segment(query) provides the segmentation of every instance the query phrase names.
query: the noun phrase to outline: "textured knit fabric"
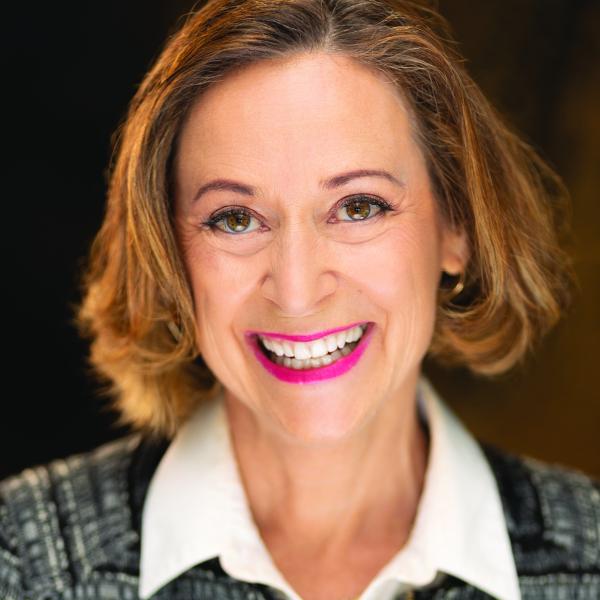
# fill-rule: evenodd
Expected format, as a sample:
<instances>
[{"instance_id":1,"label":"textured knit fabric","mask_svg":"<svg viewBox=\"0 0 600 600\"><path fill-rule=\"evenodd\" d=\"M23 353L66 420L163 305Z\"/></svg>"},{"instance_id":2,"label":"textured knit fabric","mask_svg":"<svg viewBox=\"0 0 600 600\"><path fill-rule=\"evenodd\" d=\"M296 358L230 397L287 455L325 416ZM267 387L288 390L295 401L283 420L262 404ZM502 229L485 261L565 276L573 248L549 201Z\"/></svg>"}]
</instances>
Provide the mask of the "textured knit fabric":
<instances>
[{"instance_id":1,"label":"textured knit fabric","mask_svg":"<svg viewBox=\"0 0 600 600\"><path fill-rule=\"evenodd\" d=\"M223 394L200 405L178 432L154 473L144 504L141 541L140 596L146 598L197 563L218 557L223 570L235 579L263 583L281 591L284 600L302 600L276 566L255 524L239 474L233 448ZM409 538L404 545L379 571L361 593L360 600L392 600L404 591L425 586L449 573L500 600L520 600L518 580L501 500L494 475L479 445L424 376L417 382L416 407L422 427L428 432L429 449L423 487ZM307 565L307 576L313 566Z\"/></svg>"},{"instance_id":2,"label":"textured knit fabric","mask_svg":"<svg viewBox=\"0 0 600 600\"><path fill-rule=\"evenodd\" d=\"M132 434L93 450L26 470L0 482L0 599L5 600L132 600L138 598L141 512L149 481L168 444L165 440L146 438ZM598 600L600 596L600 483L577 471L510 454L486 444L481 444L498 483L518 574L523 600ZM236 581L224 573L217 559L196 565L162 588L152 598L156 600L267 600L278 597L266 586ZM414 600L473 600L491 597L454 577L447 577L440 585L416 590Z\"/></svg>"}]
</instances>

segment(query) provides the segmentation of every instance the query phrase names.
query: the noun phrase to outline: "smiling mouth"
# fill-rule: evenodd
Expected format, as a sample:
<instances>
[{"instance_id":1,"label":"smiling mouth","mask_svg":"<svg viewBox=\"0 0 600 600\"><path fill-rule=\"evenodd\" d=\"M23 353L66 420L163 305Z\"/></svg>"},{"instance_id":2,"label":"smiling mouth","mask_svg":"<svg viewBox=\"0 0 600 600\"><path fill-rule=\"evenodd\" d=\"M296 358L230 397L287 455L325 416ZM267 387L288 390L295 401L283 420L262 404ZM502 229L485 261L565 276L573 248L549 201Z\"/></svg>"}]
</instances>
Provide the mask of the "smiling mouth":
<instances>
[{"instance_id":1,"label":"smiling mouth","mask_svg":"<svg viewBox=\"0 0 600 600\"><path fill-rule=\"evenodd\" d=\"M353 352L358 345L367 327L366 323L335 334L307 343L289 342L271 339L258 335L257 340L258 346L263 355L271 362L280 366L299 371L318 369L332 365Z\"/></svg>"}]
</instances>

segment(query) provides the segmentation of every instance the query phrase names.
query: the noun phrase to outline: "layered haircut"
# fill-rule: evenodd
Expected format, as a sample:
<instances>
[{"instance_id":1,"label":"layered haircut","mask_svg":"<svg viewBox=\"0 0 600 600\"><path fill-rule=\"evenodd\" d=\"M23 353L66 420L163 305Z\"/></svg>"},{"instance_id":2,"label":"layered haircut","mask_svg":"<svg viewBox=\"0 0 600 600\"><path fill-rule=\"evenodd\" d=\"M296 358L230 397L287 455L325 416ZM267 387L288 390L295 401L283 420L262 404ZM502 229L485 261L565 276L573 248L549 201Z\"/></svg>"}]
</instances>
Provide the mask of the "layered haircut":
<instances>
[{"instance_id":1,"label":"layered haircut","mask_svg":"<svg viewBox=\"0 0 600 600\"><path fill-rule=\"evenodd\" d=\"M196 348L193 298L174 231L172 165L179 132L191 106L213 84L248 64L310 52L340 53L385 76L396 86L411 113L415 137L424 155L439 211L447 226L467 233L470 254L464 291L451 301L440 291L436 324L429 354L446 365L464 365L478 374L491 375L505 372L522 359L542 335L556 323L568 305L573 269L563 241L568 240L569 206L562 182L528 145L518 138L503 122L465 71L442 18L429 8L403 0L211 0L190 15L167 44L135 94L126 117L116 136L105 216L82 276L82 299L75 318L82 334L91 338L90 366L107 384L104 390L121 416L120 423L171 437L197 403L217 392L220 387Z\"/></svg>"}]
</instances>

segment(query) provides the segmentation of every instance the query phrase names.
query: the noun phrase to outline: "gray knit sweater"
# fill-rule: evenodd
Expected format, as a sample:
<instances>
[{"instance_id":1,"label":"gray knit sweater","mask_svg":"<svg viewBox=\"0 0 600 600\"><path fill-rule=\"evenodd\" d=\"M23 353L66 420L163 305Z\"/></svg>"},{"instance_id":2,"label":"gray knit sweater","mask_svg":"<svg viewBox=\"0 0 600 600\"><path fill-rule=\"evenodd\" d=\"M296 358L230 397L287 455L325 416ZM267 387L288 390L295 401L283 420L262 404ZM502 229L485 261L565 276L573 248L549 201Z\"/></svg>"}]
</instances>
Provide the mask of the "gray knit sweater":
<instances>
[{"instance_id":1,"label":"gray knit sweater","mask_svg":"<svg viewBox=\"0 0 600 600\"><path fill-rule=\"evenodd\" d=\"M0 482L0 600L133 600L138 598L141 511L150 479L168 444L166 440L143 437L139 434L132 434L91 451L29 469ZM486 444L481 444L498 482L516 563L523 600L600 600L600 483L577 471L510 454ZM217 558L195 566L158 591L152 598L158 600L268 600L277 598L276 592L267 586L234 580L223 571ZM470 600L490 598L487 594L450 575L439 585L415 590L415 600Z\"/></svg>"}]
</instances>

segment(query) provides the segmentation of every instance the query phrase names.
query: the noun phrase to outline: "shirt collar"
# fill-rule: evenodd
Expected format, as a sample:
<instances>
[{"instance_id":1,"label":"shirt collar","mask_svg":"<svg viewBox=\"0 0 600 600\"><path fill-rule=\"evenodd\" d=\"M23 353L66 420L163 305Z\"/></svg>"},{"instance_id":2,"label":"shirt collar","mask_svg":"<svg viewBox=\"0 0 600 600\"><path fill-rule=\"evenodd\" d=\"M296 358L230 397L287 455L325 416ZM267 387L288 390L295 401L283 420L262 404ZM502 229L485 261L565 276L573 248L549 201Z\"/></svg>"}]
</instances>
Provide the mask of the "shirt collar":
<instances>
[{"instance_id":1,"label":"shirt collar","mask_svg":"<svg viewBox=\"0 0 600 600\"><path fill-rule=\"evenodd\" d=\"M260 582L281 589L292 598L299 599L274 564L260 536L250 512L230 441L228 423L221 396L201 404L180 429L162 458L150 483L142 514L140 580L139 596L144 600L174 578L201 562L219 556L222 568L236 579ZM399 580L417 586L425 585L433 580L437 571L451 574L501 600L521 600L518 580L501 501L494 476L478 443L439 397L427 379L422 376L419 382L418 407L430 430L430 451L423 489L411 535L405 546L384 568L372 583L374 587L390 580Z\"/></svg>"}]
</instances>

